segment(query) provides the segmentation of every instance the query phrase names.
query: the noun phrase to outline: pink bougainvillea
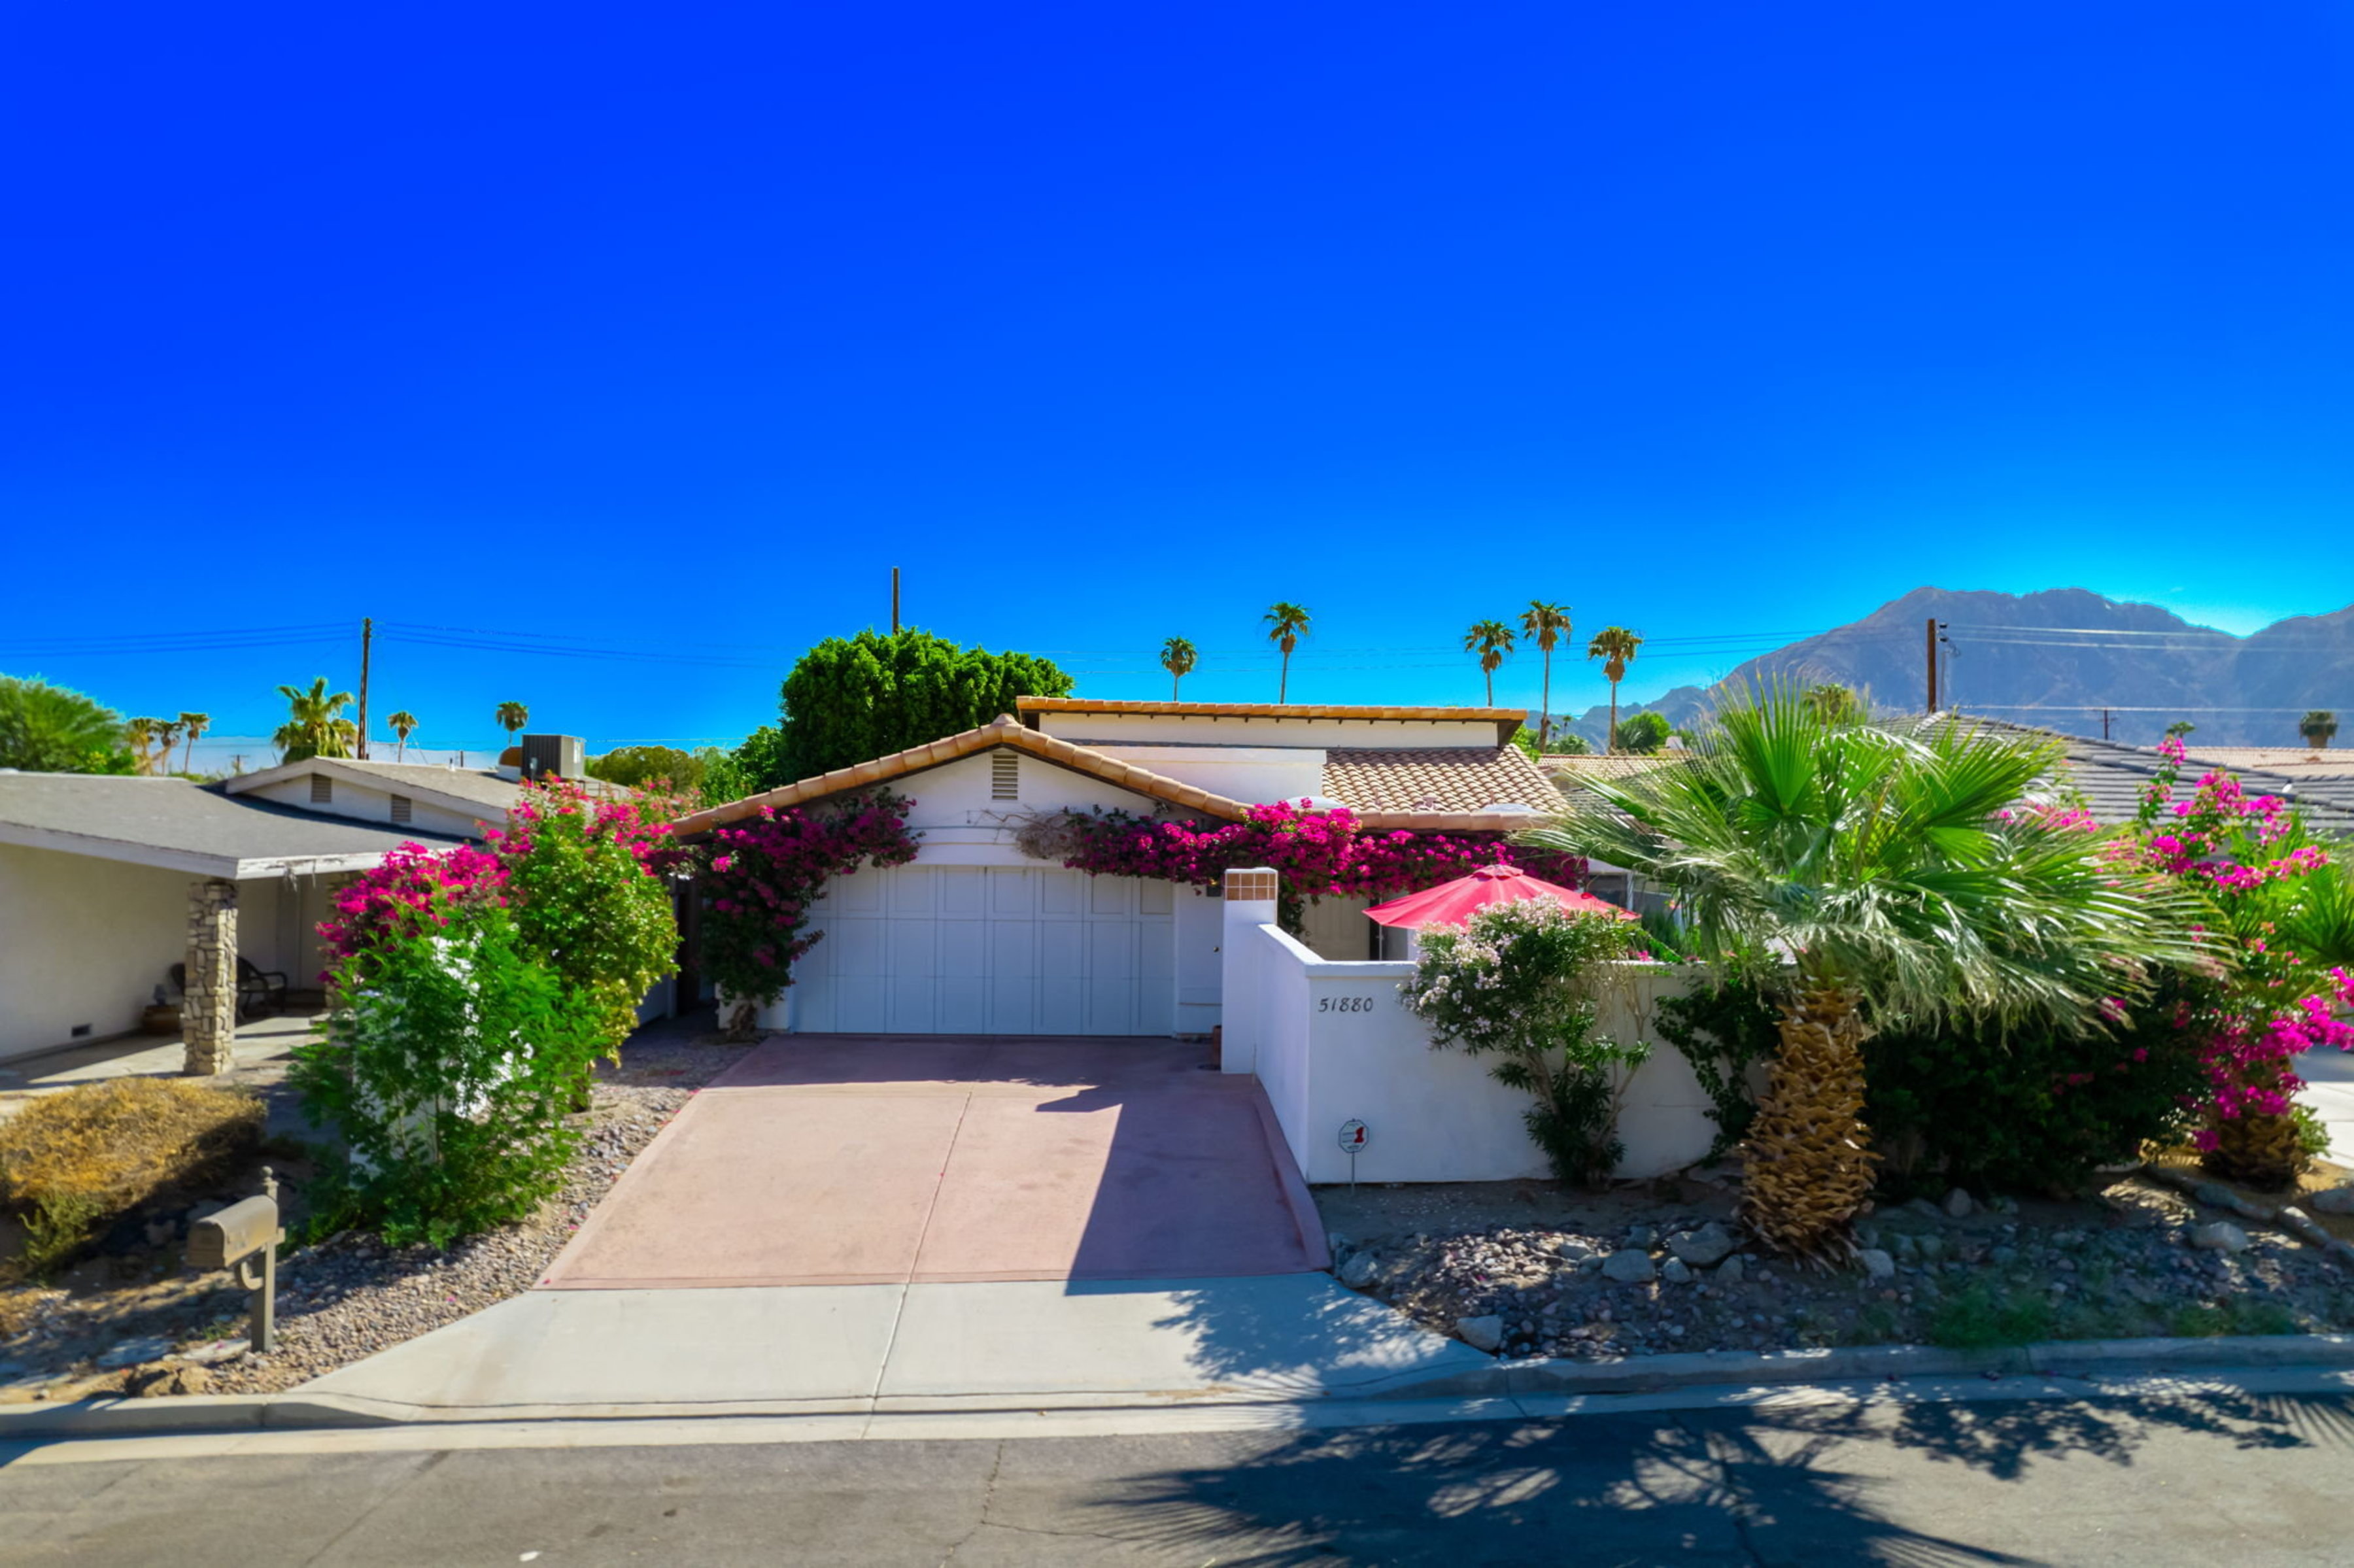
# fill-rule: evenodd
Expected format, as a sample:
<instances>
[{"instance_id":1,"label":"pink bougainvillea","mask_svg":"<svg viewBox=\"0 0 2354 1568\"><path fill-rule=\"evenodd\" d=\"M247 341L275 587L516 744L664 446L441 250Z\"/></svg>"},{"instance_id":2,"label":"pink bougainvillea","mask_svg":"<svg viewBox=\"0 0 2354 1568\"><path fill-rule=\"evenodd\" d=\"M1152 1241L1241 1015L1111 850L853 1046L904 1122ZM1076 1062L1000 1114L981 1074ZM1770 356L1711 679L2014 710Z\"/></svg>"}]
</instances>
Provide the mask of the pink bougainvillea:
<instances>
[{"instance_id":1,"label":"pink bougainvillea","mask_svg":"<svg viewBox=\"0 0 2354 1568\"><path fill-rule=\"evenodd\" d=\"M1385 899L1431 887L1500 862L1570 886L1583 882L1585 862L1518 849L1493 837L1395 830L1367 831L1346 807L1319 811L1303 800L1253 806L1243 821L1208 825L1145 819L1117 811L1067 814L1066 824L1076 845L1062 863L1095 874L1151 877L1204 888L1216 887L1228 869L1263 865L1278 871L1288 925L1305 899L1337 896Z\"/></svg>"},{"instance_id":2,"label":"pink bougainvillea","mask_svg":"<svg viewBox=\"0 0 2354 1568\"><path fill-rule=\"evenodd\" d=\"M2202 775L2187 797L2178 795L2186 753L2179 738L2170 738L2160 747L2165 763L2143 796L2141 852L2149 866L2202 888L2217 918L2204 938L2228 948L2229 962L2217 964L2217 980L2179 1009L2178 1025L2202 1037L2209 1087L2204 1105L2209 1123L2192 1135L2202 1150L2218 1147L2217 1124L2250 1115L2286 1115L2303 1081L2293 1067L2297 1057L2317 1046L2354 1050L2354 1029L2344 1014L2354 1006L2354 980L2343 967L2323 967L2280 940L2278 922L2297 895L2296 882L2331 864L2323 847L2304 842L2296 812L2277 796L2248 794L2235 778L2217 770Z\"/></svg>"},{"instance_id":3,"label":"pink bougainvillea","mask_svg":"<svg viewBox=\"0 0 2354 1568\"><path fill-rule=\"evenodd\" d=\"M376 868L361 874L334 893L333 916L317 926L321 940L332 959L351 957L421 919L439 918L434 913L437 895L459 903L480 900L502 903L507 869L498 855L470 844L433 850L413 842L396 846Z\"/></svg>"},{"instance_id":4,"label":"pink bougainvillea","mask_svg":"<svg viewBox=\"0 0 2354 1568\"><path fill-rule=\"evenodd\" d=\"M844 798L818 810L763 807L755 818L714 831L705 885L707 899L701 953L706 971L738 1003L729 1026L739 1033L748 1028L756 1005L773 1002L791 982L791 967L822 935L807 929L811 907L828 880L868 864L880 868L912 862L918 845L905 823L911 801L879 789L868 795Z\"/></svg>"}]
</instances>

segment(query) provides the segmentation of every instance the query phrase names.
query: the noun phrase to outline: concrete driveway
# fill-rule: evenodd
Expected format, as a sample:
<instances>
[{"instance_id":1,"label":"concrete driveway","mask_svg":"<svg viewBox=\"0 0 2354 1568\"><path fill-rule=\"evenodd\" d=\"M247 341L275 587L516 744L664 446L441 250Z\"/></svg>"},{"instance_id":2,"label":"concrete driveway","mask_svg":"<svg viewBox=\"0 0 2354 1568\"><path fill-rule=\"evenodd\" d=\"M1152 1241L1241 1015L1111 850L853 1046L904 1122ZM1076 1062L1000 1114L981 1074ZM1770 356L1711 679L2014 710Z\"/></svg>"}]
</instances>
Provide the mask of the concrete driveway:
<instances>
[{"instance_id":1,"label":"concrete driveway","mask_svg":"<svg viewBox=\"0 0 2354 1568\"><path fill-rule=\"evenodd\" d=\"M1201 1071L1202 1048L1151 1041L865 1037L774 1037L698 1095L631 1166L535 1290L305 1385L384 1414L461 1413L481 1416L784 1411L836 1414L1381 1396L1486 1369L1490 1359L1339 1286L1328 1273L1323 1231L1256 1080Z\"/></svg>"},{"instance_id":2,"label":"concrete driveway","mask_svg":"<svg viewBox=\"0 0 2354 1568\"><path fill-rule=\"evenodd\" d=\"M1316 1271L1328 1264L1321 1226L1257 1081L1203 1070L1201 1046L1136 1040L793 1035L770 1039L695 1097L618 1182L543 1281L555 1289L604 1289L1253 1277Z\"/></svg>"}]
</instances>

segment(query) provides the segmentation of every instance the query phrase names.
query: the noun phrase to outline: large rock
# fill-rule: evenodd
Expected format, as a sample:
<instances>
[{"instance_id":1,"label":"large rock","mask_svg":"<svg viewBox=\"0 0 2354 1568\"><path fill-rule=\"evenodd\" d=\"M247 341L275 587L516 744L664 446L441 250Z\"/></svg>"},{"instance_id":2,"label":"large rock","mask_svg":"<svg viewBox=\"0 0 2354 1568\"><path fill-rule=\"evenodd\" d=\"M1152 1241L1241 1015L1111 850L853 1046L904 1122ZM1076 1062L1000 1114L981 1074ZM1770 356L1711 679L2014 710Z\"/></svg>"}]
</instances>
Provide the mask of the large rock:
<instances>
[{"instance_id":1,"label":"large rock","mask_svg":"<svg viewBox=\"0 0 2354 1568\"><path fill-rule=\"evenodd\" d=\"M1691 1283L1696 1277L1692 1268L1679 1257L1670 1257L1659 1269L1659 1277L1667 1283L1679 1285Z\"/></svg>"},{"instance_id":2,"label":"large rock","mask_svg":"<svg viewBox=\"0 0 2354 1568\"><path fill-rule=\"evenodd\" d=\"M2311 1194L2307 1201L2309 1208L2319 1213L2338 1215L2354 1215L2354 1183L2328 1189Z\"/></svg>"},{"instance_id":3,"label":"large rock","mask_svg":"<svg viewBox=\"0 0 2354 1568\"><path fill-rule=\"evenodd\" d=\"M1456 1326L1458 1337L1465 1343L1477 1350L1491 1353L1501 1348L1504 1333L1504 1319L1500 1315L1490 1314L1458 1319Z\"/></svg>"},{"instance_id":4,"label":"large rock","mask_svg":"<svg viewBox=\"0 0 2354 1568\"><path fill-rule=\"evenodd\" d=\"M1712 1221L1697 1229L1680 1233L1670 1237L1667 1245L1670 1252L1682 1262L1695 1268L1712 1267L1735 1251L1737 1240L1723 1224Z\"/></svg>"},{"instance_id":5,"label":"large rock","mask_svg":"<svg viewBox=\"0 0 2354 1568\"><path fill-rule=\"evenodd\" d=\"M1648 1253L1638 1249L1630 1248L1611 1254L1602 1264L1602 1272L1606 1277L1619 1283L1641 1283L1652 1280L1656 1276L1655 1267Z\"/></svg>"},{"instance_id":6,"label":"large rock","mask_svg":"<svg viewBox=\"0 0 2354 1568\"><path fill-rule=\"evenodd\" d=\"M1743 1283L1745 1277L1745 1267L1743 1257L1737 1255L1728 1258L1716 1269L1714 1277L1720 1284L1730 1287Z\"/></svg>"},{"instance_id":7,"label":"large rock","mask_svg":"<svg viewBox=\"0 0 2354 1568\"><path fill-rule=\"evenodd\" d=\"M101 1370L117 1370L155 1361L170 1353L173 1349L173 1342L166 1338L150 1335L123 1340L94 1358L96 1366Z\"/></svg>"},{"instance_id":8,"label":"large rock","mask_svg":"<svg viewBox=\"0 0 2354 1568\"><path fill-rule=\"evenodd\" d=\"M1893 1278L1897 1267L1893 1257L1886 1251L1875 1248L1867 1248L1859 1253L1858 1261L1868 1277L1875 1281L1884 1281Z\"/></svg>"},{"instance_id":9,"label":"large rock","mask_svg":"<svg viewBox=\"0 0 2354 1568\"><path fill-rule=\"evenodd\" d=\"M1364 1288L1373 1283L1378 1272L1379 1261L1377 1255L1370 1250L1361 1250L1349 1255L1339 1269L1338 1277L1342 1285L1357 1289Z\"/></svg>"},{"instance_id":10,"label":"large rock","mask_svg":"<svg viewBox=\"0 0 2354 1568\"><path fill-rule=\"evenodd\" d=\"M1950 1218L1958 1219L1967 1217L1973 1213L1976 1205L1967 1192L1958 1186L1949 1191L1942 1205L1944 1213Z\"/></svg>"},{"instance_id":11,"label":"large rock","mask_svg":"<svg viewBox=\"0 0 2354 1568\"><path fill-rule=\"evenodd\" d=\"M2246 1250L2251 1244L2247 1235L2239 1226L2224 1221L2216 1221L2194 1226L2190 1233L2190 1245L2195 1248L2223 1253L2235 1253Z\"/></svg>"}]
</instances>

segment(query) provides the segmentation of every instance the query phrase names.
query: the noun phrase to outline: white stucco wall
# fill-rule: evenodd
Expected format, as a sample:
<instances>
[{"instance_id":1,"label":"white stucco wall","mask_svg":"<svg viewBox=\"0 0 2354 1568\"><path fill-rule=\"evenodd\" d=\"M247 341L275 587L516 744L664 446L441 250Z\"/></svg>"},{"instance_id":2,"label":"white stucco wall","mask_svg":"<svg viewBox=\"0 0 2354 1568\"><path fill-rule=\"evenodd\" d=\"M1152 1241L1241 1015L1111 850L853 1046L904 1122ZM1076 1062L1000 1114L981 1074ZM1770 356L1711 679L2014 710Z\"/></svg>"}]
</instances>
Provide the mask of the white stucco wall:
<instances>
[{"instance_id":1,"label":"white stucco wall","mask_svg":"<svg viewBox=\"0 0 2354 1568\"><path fill-rule=\"evenodd\" d=\"M408 824L393 824L391 806L394 790L337 776L332 781L332 800L322 803L313 803L309 774L262 785L240 792L244 798L270 801L316 814L414 829L420 832L456 837L479 837L482 824L504 826L504 814L488 806L460 810L437 805L411 793L412 815Z\"/></svg>"},{"instance_id":2,"label":"white stucco wall","mask_svg":"<svg viewBox=\"0 0 2354 1568\"><path fill-rule=\"evenodd\" d=\"M1327 752L1323 747L1228 745L1161 745L1108 744L1096 748L1124 762L1248 805L1320 795Z\"/></svg>"},{"instance_id":3,"label":"white stucco wall","mask_svg":"<svg viewBox=\"0 0 2354 1568\"><path fill-rule=\"evenodd\" d=\"M918 863L979 865L1039 865L1023 855L1014 843L1014 832L1033 814L1061 810L1117 810L1149 818L1158 807L1156 800L1023 754L1016 766L1016 800L994 799L992 753L984 752L896 781L890 788L912 801L907 825L919 834Z\"/></svg>"},{"instance_id":4,"label":"white stucco wall","mask_svg":"<svg viewBox=\"0 0 2354 1568\"><path fill-rule=\"evenodd\" d=\"M1407 720L1242 717L1232 715L1139 715L1051 712L1035 715L1041 732L1085 745L1212 745L1265 747L1417 747L1500 745L1496 720Z\"/></svg>"},{"instance_id":5,"label":"white stucco wall","mask_svg":"<svg viewBox=\"0 0 2354 1568\"><path fill-rule=\"evenodd\" d=\"M169 965L185 958L189 889L193 879L186 873L0 843L0 1059L77 1043L74 1028L88 1024L90 1040L133 1031L156 984L166 982Z\"/></svg>"},{"instance_id":6,"label":"white stucco wall","mask_svg":"<svg viewBox=\"0 0 2354 1568\"><path fill-rule=\"evenodd\" d=\"M1426 1026L1405 1009L1397 986L1414 971L1404 962L1329 962L1268 923L1229 933L1225 1012L1228 1070L1257 1072L1301 1170L1311 1183L1349 1181L1351 1161L1339 1146L1339 1129L1352 1118L1366 1123L1369 1142L1354 1162L1357 1181L1409 1182L1514 1180L1552 1174L1523 1124L1527 1096L1495 1084L1486 1061L1455 1049L1432 1049ZM1617 1129L1627 1150L1616 1175L1639 1179L1681 1168L1704 1157L1715 1135L1707 1098L1681 1053L1652 1037L1650 1006L1686 983L1684 975L1665 966L1628 966L1631 998L1605 1011L1602 1027L1615 1037L1653 1039L1652 1054L1625 1086ZM1249 1065L1237 1063L1238 1036Z\"/></svg>"}]
</instances>

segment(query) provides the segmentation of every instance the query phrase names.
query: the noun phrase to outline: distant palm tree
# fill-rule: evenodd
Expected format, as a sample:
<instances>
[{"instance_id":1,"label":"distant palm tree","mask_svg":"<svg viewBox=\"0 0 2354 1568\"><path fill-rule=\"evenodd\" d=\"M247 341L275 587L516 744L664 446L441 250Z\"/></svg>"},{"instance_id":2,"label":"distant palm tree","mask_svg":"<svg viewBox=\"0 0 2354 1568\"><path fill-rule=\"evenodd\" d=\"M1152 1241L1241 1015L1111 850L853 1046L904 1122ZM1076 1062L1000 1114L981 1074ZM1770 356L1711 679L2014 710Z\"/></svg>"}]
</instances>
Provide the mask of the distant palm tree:
<instances>
[{"instance_id":1,"label":"distant palm tree","mask_svg":"<svg viewBox=\"0 0 2354 1568\"><path fill-rule=\"evenodd\" d=\"M1827 726L1864 722L1868 715L1865 705L1855 690L1843 684L1825 683L1808 687L1799 697L1813 717Z\"/></svg>"},{"instance_id":2,"label":"distant palm tree","mask_svg":"<svg viewBox=\"0 0 2354 1568\"><path fill-rule=\"evenodd\" d=\"M419 726L417 716L406 710L399 710L391 715L387 722L397 739L397 763L405 758L405 745L408 738Z\"/></svg>"},{"instance_id":3,"label":"distant palm tree","mask_svg":"<svg viewBox=\"0 0 2354 1568\"><path fill-rule=\"evenodd\" d=\"M169 773L169 761L180 740L183 727L176 719L162 719L157 721L156 737L158 745L157 772Z\"/></svg>"},{"instance_id":4,"label":"distant palm tree","mask_svg":"<svg viewBox=\"0 0 2354 1568\"><path fill-rule=\"evenodd\" d=\"M1550 742L1550 662L1557 642L1570 635L1572 630L1569 609L1560 604L1532 599L1522 617L1522 630L1540 648L1543 662L1543 694L1541 697L1540 750Z\"/></svg>"},{"instance_id":5,"label":"distant palm tree","mask_svg":"<svg viewBox=\"0 0 2354 1568\"><path fill-rule=\"evenodd\" d=\"M1165 641L1160 655L1160 664L1172 675L1172 701L1178 700L1179 684L1183 677L1193 670L1197 662L1197 651L1190 641L1181 637L1172 637Z\"/></svg>"},{"instance_id":6,"label":"distant palm tree","mask_svg":"<svg viewBox=\"0 0 2354 1568\"><path fill-rule=\"evenodd\" d=\"M350 691L328 692L326 677L316 677L308 689L282 684L276 689L290 703L290 718L272 737L281 751L281 763L316 757L337 758L350 757L356 731L352 722L342 717L342 710L355 700Z\"/></svg>"},{"instance_id":7,"label":"distant palm tree","mask_svg":"<svg viewBox=\"0 0 2354 1568\"><path fill-rule=\"evenodd\" d=\"M1479 665L1486 678L1487 706L1493 707L1493 674L1514 647L1514 633L1501 621L1489 620L1474 623L1466 632L1463 644L1465 651L1477 652Z\"/></svg>"},{"instance_id":8,"label":"distant palm tree","mask_svg":"<svg viewBox=\"0 0 2354 1568\"><path fill-rule=\"evenodd\" d=\"M1608 750L1615 753L1618 748L1617 724L1618 685L1628 665L1636 657L1643 638L1628 629L1617 626L1607 626L1589 641L1588 658L1605 660L1604 673L1611 686Z\"/></svg>"},{"instance_id":9,"label":"distant palm tree","mask_svg":"<svg viewBox=\"0 0 2354 1568\"><path fill-rule=\"evenodd\" d=\"M1288 661L1302 636L1310 630L1310 614L1304 607L1286 601L1277 601L1263 619L1269 626L1268 637L1281 651L1282 665L1279 682L1278 705L1288 701Z\"/></svg>"},{"instance_id":10,"label":"distant palm tree","mask_svg":"<svg viewBox=\"0 0 2354 1568\"><path fill-rule=\"evenodd\" d=\"M128 719L123 726L124 736L136 755L137 771L143 775L154 771L154 753L164 722L159 718L141 716Z\"/></svg>"},{"instance_id":11,"label":"distant palm tree","mask_svg":"<svg viewBox=\"0 0 2354 1568\"><path fill-rule=\"evenodd\" d=\"M494 715L496 722L509 733L511 745L514 736L529 723L529 711L524 703L510 700L498 705Z\"/></svg>"},{"instance_id":12,"label":"distant palm tree","mask_svg":"<svg viewBox=\"0 0 2354 1568\"><path fill-rule=\"evenodd\" d=\"M2334 711L2316 709L2308 712L2299 723L2299 732L2310 746L2317 750L2327 748L2339 727Z\"/></svg>"},{"instance_id":13,"label":"distant palm tree","mask_svg":"<svg viewBox=\"0 0 2354 1568\"><path fill-rule=\"evenodd\" d=\"M184 771L193 771L193 749L196 743L209 728L209 715L199 712L183 712L178 716L179 726L186 740L187 751L184 762Z\"/></svg>"}]
</instances>

